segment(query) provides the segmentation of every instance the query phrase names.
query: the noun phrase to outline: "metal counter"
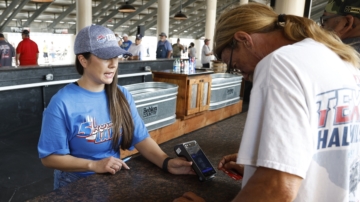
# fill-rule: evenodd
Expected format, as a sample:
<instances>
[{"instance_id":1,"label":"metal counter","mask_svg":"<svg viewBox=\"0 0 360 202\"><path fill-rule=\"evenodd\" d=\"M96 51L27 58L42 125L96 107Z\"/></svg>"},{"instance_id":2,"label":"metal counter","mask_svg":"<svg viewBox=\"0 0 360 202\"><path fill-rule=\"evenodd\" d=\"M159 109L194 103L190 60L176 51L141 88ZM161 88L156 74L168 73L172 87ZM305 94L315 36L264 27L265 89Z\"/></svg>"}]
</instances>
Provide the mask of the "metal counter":
<instances>
[{"instance_id":1,"label":"metal counter","mask_svg":"<svg viewBox=\"0 0 360 202\"><path fill-rule=\"evenodd\" d=\"M141 83L123 86L131 93L134 99L138 112L140 116L143 120L146 126L149 131L157 129L173 123L176 121L176 117L175 113L176 109L176 102L178 90L178 86L173 84L161 82L144 82L146 83Z\"/></svg>"},{"instance_id":2,"label":"metal counter","mask_svg":"<svg viewBox=\"0 0 360 202\"><path fill-rule=\"evenodd\" d=\"M240 101L240 90L241 86L242 76L235 75L226 73L216 73L211 75L212 79L211 92L210 105L209 109L211 110L215 110L226 106L234 104Z\"/></svg>"}]
</instances>

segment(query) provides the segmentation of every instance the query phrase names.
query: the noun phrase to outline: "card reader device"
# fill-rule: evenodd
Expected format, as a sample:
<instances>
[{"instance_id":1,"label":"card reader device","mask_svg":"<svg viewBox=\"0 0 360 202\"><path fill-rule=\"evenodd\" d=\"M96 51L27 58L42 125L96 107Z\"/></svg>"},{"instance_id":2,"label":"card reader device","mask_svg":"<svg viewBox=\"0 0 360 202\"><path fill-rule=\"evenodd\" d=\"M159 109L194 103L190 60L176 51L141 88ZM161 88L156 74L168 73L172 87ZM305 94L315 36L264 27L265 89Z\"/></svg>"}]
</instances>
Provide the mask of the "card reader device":
<instances>
[{"instance_id":1,"label":"card reader device","mask_svg":"<svg viewBox=\"0 0 360 202\"><path fill-rule=\"evenodd\" d=\"M195 140L194 140L187 142L176 145L174 148L175 153L180 157L185 157L188 161L192 161L193 162L192 167L198 176L200 181L203 181L208 180L214 177L215 177L216 171L202 150L199 145Z\"/></svg>"}]
</instances>

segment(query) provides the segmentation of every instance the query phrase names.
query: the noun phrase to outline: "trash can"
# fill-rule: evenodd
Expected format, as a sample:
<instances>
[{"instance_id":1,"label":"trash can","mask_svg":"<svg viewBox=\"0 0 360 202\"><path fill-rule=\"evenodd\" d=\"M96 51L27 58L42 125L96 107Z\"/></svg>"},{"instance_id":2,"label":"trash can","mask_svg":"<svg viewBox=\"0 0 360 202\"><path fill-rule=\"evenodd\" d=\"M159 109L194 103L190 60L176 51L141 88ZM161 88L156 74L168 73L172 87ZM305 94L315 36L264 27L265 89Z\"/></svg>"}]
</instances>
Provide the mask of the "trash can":
<instances>
[{"instance_id":1,"label":"trash can","mask_svg":"<svg viewBox=\"0 0 360 202\"><path fill-rule=\"evenodd\" d=\"M154 130L171 124L176 121L176 102L178 90L178 86L174 84L167 83L161 82L143 82L145 83L140 83L128 85L123 86L132 94L137 109L140 116L143 120L148 131Z\"/></svg>"},{"instance_id":2,"label":"trash can","mask_svg":"<svg viewBox=\"0 0 360 202\"><path fill-rule=\"evenodd\" d=\"M225 73L216 73L211 75L212 79L211 90L211 94L209 110L214 110L225 107L226 106L234 104L240 101L240 92L241 86L242 76Z\"/></svg>"}]
</instances>

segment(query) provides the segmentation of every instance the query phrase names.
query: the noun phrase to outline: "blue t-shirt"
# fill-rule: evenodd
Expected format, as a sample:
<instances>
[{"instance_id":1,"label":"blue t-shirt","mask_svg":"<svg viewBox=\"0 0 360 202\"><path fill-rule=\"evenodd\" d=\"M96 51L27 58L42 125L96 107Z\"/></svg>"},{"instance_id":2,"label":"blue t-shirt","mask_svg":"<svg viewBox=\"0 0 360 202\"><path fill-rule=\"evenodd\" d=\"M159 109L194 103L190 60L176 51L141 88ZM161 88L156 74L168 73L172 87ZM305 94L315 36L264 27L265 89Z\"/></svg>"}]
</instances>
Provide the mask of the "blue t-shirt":
<instances>
[{"instance_id":1,"label":"blue t-shirt","mask_svg":"<svg viewBox=\"0 0 360 202\"><path fill-rule=\"evenodd\" d=\"M68 154L80 158L95 160L100 160L112 156L120 159L120 151L114 151L112 148L112 132L111 127L112 123L110 117L108 103L105 91L99 92L90 92L72 83L67 85L56 93L52 98L46 110L44 111L41 132L38 147L39 157L43 158L53 154L64 155ZM143 121L139 115L132 97L130 93L124 88L119 86L120 89L124 94L129 103L135 129L134 129L132 145L130 150L134 149L134 145L140 142L149 136L148 132ZM77 172L77 174L85 176L94 172Z\"/></svg>"},{"instance_id":2,"label":"blue t-shirt","mask_svg":"<svg viewBox=\"0 0 360 202\"><path fill-rule=\"evenodd\" d=\"M126 50L127 52L130 47L132 43L133 42L129 40L127 41L122 43L122 45L120 47L125 50Z\"/></svg>"}]
</instances>

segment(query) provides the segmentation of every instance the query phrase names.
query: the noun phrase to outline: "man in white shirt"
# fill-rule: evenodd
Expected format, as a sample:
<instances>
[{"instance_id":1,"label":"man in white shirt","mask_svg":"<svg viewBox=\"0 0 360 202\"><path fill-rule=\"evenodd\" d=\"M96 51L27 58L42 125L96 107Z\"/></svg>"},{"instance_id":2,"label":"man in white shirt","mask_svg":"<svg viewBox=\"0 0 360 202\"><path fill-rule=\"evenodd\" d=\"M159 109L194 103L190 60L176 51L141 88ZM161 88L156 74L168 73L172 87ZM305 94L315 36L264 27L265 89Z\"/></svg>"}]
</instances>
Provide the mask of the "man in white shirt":
<instances>
[{"instance_id":1,"label":"man in white shirt","mask_svg":"<svg viewBox=\"0 0 360 202\"><path fill-rule=\"evenodd\" d=\"M136 36L135 43L131 44L130 48L128 50L132 55L133 56L129 59L138 60L136 59L141 60L142 60L143 54L144 54L143 47L141 43L142 39L142 36L139 34Z\"/></svg>"},{"instance_id":2,"label":"man in white shirt","mask_svg":"<svg viewBox=\"0 0 360 202\"><path fill-rule=\"evenodd\" d=\"M209 43L210 39L205 39L204 42L204 46L202 48L202 53L201 62L203 66L203 67L208 68L210 68L210 63L213 53L210 48L209 45Z\"/></svg>"},{"instance_id":3,"label":"man in white shirt","mask_svg":"<svg viewBox=\"0 0 360 202\"><path fill-rule=\"evenodd\" d=\"M355 49L339 41L335 34L324 30L310 19L292 15L278 14L268 6L258 3L249 3L227 10L217 20L214 38L215 42L214 51L217 59L223 61L231 69L242 74L244 80L253 81L249 108L238 154L226 156L219 162L218 169L234 169L243 176L242 188L233 201L300 202L360 202L360 132L360 99L360 57ZM198 201L195 195L186 194L177 201Z\"/></svg>"}]
</instances>

